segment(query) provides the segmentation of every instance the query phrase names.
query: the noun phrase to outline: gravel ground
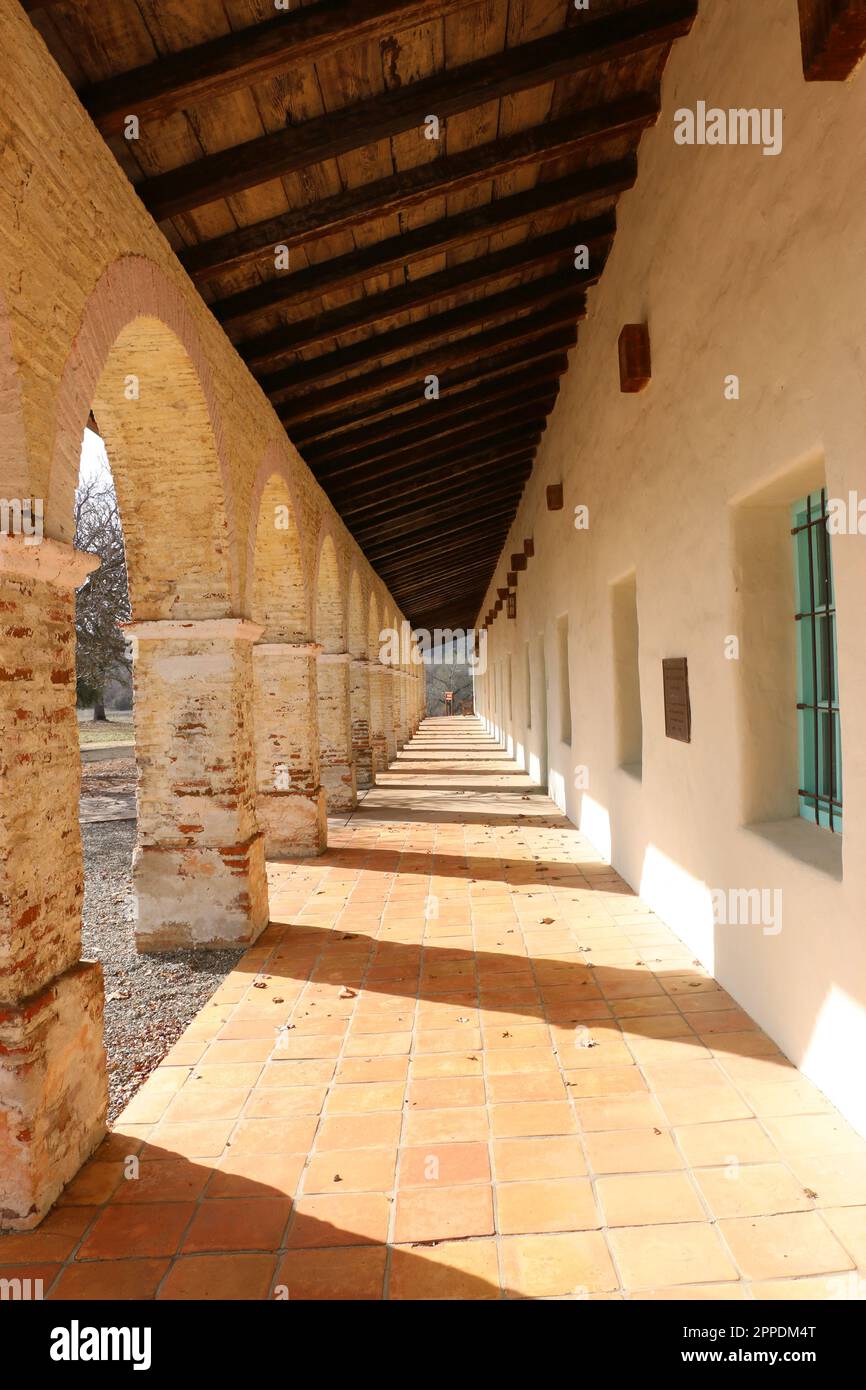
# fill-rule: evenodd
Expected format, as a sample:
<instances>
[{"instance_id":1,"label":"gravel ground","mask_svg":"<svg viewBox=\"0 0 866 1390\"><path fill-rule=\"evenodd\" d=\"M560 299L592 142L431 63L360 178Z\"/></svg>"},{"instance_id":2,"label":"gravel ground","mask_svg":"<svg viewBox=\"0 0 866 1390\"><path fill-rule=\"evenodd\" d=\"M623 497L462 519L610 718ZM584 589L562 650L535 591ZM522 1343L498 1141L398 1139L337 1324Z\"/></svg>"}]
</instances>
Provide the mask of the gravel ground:
<instances>
[{"instance_id":1,"label":"gravel ground","mask_svg":"<svg viewBox=\"0 0 866 1390\"><path fill-rule=\"evenodd\" d=\"M114 792L134 792L136 783L136 765L133 757L82 763L81 774L81 795L85 798L108 795Z\"/></svg>"},{"instance_id":2,"label":"gravel ground","mask_svg":"<svg viewBox=\"0 0 866 1390\"><path fill-rule=\"evenodd\" d=\"M115 1118L240 958L244 951L178 951L152 956L138 954L134 943L131 868L136 829L133 821L108 821L82 825L85 871L83 956L101 960L105 975L105 1040L109 1073L109 1121Z\"/></svg>"}]
</instances>

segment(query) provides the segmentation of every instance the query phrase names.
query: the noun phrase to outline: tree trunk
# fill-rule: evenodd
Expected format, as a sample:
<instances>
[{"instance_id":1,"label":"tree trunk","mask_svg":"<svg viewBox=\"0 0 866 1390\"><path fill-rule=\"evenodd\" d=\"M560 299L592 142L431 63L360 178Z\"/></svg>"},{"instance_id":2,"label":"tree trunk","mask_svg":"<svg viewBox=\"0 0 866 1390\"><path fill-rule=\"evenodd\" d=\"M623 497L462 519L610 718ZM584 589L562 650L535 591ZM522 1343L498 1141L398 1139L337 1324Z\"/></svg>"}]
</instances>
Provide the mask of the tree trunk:
<instances>
[{"instance_id":1,"label":"tree trunk","mask_svg":"<svg viewBox=\"0 0 866 1390\"><path fill-rule=\"evenodd\" d=\"M94 705L93 716L93 721L107 722L107 717L105 708L102 698L97 698Z\"/></svg>"}]
</instances>

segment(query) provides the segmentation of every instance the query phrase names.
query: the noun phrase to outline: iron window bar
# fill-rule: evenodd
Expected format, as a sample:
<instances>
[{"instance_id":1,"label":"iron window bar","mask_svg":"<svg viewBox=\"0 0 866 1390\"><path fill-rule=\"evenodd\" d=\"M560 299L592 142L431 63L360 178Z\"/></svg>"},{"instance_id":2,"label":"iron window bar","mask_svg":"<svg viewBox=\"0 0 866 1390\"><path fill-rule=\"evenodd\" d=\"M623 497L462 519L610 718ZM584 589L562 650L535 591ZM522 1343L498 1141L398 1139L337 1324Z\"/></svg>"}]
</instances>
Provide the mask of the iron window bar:
<instances>
[{"instance_id":1,"label":"iron window bar","mask_svg":"<svg viewBox=\"0 0 866 1390\"><path fill-rule=\"evenodd\" d=\"M808 804L813 802L816 824L820 826L822 809L826 815L831 832L838 830L833 818L841 819L842 800L837 787L838 770L835 760L836 739L840 715L834 658L836 611L833 586L829 538L827 530L826 490L821 488L819 508L813 517L811 493L806 498L806 521L790 529L795 538L805 533L808 552L809 608L795 613L795 622L809 622L810 653L814 702L801 701L797 703L797 710L812 715L814 789L799 787L798 794ZM825 700L819 698L818 620L825 622L824 660ZM821 766L822 728L824 733L825 764L827 792L821 792ZM816 549L824 602L816 601L815 570Z\"/></svg>"}]
</instances>

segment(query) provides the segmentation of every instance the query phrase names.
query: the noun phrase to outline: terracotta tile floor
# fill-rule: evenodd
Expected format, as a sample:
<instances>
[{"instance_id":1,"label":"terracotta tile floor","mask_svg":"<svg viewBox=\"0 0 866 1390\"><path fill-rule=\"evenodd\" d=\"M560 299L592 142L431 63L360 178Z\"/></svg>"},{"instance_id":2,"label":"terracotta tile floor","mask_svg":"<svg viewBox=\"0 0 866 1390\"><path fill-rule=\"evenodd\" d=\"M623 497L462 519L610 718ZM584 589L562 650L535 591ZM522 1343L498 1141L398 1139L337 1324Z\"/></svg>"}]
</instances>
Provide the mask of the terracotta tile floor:
<instances>
[{"instance_id":1,"label":"terracotta tile floor","mask_svg":"<svg viewBox=\"0 0 866 1390\"><path fill-rule=\"evenodd\" d=\"M0 1240L0 1274L41 1277L54 1297L371 1299L626 1298L863 1298L866 1294L866 1145L783 1055L472 719L429 720L355 814L332 827L330 850L322 859L271 866L273 922L131 1103L115 1129L37 1232Z\"/></svg>"}]
</instances>

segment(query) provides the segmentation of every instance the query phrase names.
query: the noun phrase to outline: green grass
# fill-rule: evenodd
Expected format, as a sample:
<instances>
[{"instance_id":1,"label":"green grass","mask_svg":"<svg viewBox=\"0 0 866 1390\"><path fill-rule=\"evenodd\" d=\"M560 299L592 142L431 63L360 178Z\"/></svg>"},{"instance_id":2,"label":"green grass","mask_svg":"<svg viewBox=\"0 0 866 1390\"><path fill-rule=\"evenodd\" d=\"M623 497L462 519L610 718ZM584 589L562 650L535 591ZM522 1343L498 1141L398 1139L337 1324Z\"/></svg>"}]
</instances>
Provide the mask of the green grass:
<instances>
[{"instance_id":1,"label":"green grass","mask_svg":"<svg viewBox=\"0 0 866 1390\"><path fill-rule=\"evenodd\" d=\"M81 746L108 743L134 741L134 725L131 719L125 717L121 718L111 717L108 722L92 722L88 716L79 721L79 741Z\"/></svg>"}]
</instances>

